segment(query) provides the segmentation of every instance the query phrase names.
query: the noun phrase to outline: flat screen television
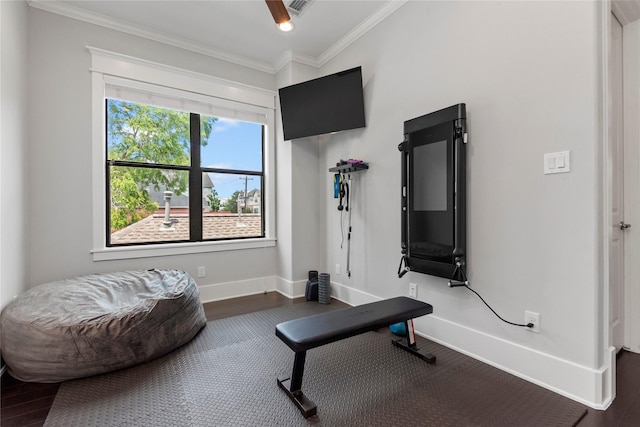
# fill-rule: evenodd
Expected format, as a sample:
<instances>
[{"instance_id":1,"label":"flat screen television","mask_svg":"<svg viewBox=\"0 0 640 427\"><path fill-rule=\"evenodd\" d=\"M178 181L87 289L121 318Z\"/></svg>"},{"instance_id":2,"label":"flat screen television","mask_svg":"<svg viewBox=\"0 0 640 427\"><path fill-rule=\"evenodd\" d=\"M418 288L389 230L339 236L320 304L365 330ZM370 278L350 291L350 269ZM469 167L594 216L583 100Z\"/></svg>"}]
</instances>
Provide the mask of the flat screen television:
<instances>
[{"instance_id":1,"label":"flat screen television","mask_svg":"<svg viewBox=\"0 0 640 427\"><path fill-rule=\"evenodd\" d=\"M284 136L284 140L289 140L330 133L339 131L365 127L364 101L361 66L279 89L279 94Z\"/></svg>"}]
</instances>

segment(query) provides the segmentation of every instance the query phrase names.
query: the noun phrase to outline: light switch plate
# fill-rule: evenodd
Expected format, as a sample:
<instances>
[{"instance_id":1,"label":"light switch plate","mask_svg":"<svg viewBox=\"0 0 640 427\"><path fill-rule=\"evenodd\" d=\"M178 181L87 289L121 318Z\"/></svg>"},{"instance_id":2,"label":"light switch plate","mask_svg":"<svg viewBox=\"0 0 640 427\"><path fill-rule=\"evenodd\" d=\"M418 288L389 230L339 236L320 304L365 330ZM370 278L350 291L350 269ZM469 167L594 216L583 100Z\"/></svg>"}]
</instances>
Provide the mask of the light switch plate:
<instances>
[{"instance_id":1,"label":"light switch plate","mask_svg":"<svg viewBox=\"0 0 640 427\"><path fill-rule=\"evenodd\" d=\"M566 151L551 153L544 153L544 174L548 174L565 173L570 172L570 151Z\"/></svg>"}]
</instances>

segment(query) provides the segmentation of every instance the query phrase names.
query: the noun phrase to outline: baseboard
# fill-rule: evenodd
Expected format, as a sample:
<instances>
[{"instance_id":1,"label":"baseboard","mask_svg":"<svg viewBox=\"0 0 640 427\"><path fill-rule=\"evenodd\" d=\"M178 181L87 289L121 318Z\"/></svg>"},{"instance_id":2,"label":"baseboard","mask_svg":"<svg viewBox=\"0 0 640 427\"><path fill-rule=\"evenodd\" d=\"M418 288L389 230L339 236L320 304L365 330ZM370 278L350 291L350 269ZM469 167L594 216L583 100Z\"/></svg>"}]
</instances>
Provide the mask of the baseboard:
<instances>
[{"instance_id":1,"label":"baseboard","mask_svg":"<svg viewBox=\"0 0 640 427\"><path fill-rule=\"evenodd\" d=\"M272 277L259 278L213 284L199 284L198 286L202 302L210 302L251 295L272 291L276 291L289 298L297 298L305 296L306 284L306 280L293 281L277 276L271 276ZM373 295L335 282L331 282L331 297L351 305L357 305L377 301L382 299Z\"/></svg>"},{"instance_id":2,"label":"baseboard","mask_svg":"<svg viewBox=\"0 0 640 427\"><path fill-rule=\"evenodd\" d=\"M434 315L430 315L415 320L417 334L438 343L535 384L595 409L604 410L613 400L605 385L612 370L608 365L598 370L499 338L447 320Z\"/></svg>"},{"instance_id":3,"label":"baseboard","mask_svg":"<svg viewBox=\"0 0 640 427\"><path fill-rule=\"evenodd\" d=\"M275 278L275 290L285 296L289 298L297 298L305 296L306 284L306 280L292 281L283 278L279 276Z\"/></svg>"},{"instance_id":4,"label":"baseboard","mask_svg":"<svg viewBox=\"0 0 640 427\"><path fill-rule=\"evenodd\" d=\"M331 296L332 298L353 306L380 300L381 298L375 296L341 284L332 281L330 285L331 287ZM306 286L306 280L292 281L280 277L276 277L276 291L289 298L297 298L305 296Z\"/></svg>"},{"instance_id":5,"label":"baseboard","mask_svg":"<svg viewBox=\"0 0 640 427\"><path fill-rule=\"evenodd\" d=\"M344 285L336 282L331 282L331 297L347 304L354 306L373 302L381 300L382 298L376 296Z\"/></svg>"},{"instance_id":6,"label":"baseboard","mask_svg":"<svg viewBox=\"0 0 640 427\"><path fill-rule=\"evenodd\" d=\"M198 287L202 303L217 301L268 292L275 291L289 298L305 297L306 280L296 281L290 281L278 276L271 276L237 281L211 284L204 284L199 283Z\"/></svg>"},{"instance_id":7,"label":"baseboard","mask_svg":"<svg viewBox=\"0 0 640 427\"><path fill-rule=\"evenodd\" d=\"M607 365L599 369L594 369L512 342L485 333L450 321L432 314L415 320L415 325L417 334L459 352L571 399L598 410L605 410L615 397L608 386L615 364L615 347L611 352ZM272 291L276 291L289 298L303 297L305 293L306 280L292 281L276 276L199 286L202 302L209 302ZM380 300L380 297L331 281L331 297L350 305L359 305Z\"/></svg>"},{"instance_id":8,"label":"baseboard","mask_svg":"<svg viewBox=\"0 0 640 427\"><path fill-rule=\"evenodd\" d=\"M264 277L237 281L212 284L198 285L201 300L203 303L217 301L268 292L276 290L277 279L275 275L269 277Z\"/></svg>"},{"instance_id":9,"label":"baseboard","mask_svg":"<svg viewBox=\"0 0 640 427\"><path fill-rule=\"evenodd\" d=\"M594 369L499 338L447 320L432 314L415 320L416 333L421 336L523 379L595 409L604 410L609 406L615 396L610 392L609 379L613 371L610 364L599 369ZM381 298L365 292L332 282L332 297L351 305L359 305L380 300ZM613 347L611 359L615 364L615 349Z\"/></svg>"}]
</instances>

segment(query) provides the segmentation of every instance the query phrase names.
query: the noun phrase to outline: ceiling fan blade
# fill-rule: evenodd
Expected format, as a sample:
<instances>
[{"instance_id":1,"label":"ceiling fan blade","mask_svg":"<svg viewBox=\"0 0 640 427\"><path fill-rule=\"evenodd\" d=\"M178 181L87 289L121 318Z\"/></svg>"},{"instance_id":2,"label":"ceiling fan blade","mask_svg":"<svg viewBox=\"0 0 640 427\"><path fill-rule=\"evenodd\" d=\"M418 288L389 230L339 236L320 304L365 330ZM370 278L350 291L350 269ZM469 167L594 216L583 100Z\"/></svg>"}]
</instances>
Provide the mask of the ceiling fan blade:
<instances>
[{"instance_id":1,"label":"ceiling fan blade","mask_svg":"<svg viewBox=\"0 0 640 427\"><path fill-rule=\"evenodd\" d=\"M289 14L284 4L283 0L265 0L270 11L273 17L276 24L279 24L287 22L290 20Z\"/></svg>"}]
</instances>

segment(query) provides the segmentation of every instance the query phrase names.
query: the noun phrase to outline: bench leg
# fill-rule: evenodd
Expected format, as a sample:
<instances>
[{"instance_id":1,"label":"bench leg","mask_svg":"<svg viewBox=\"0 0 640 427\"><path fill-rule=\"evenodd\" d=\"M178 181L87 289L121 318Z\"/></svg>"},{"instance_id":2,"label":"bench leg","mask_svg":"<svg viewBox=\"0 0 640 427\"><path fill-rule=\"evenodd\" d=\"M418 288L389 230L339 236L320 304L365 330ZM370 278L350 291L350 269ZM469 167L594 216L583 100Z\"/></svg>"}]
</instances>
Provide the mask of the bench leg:
<instances>
[{"instance_id":1,"label":"bench leg","mask_svg":"<svg viewBox=\"0 0 640 427\"><path fill-rule=\"evenodd\" d=\"M315 415L317 411L317 407L315 403L306 398L301 390L302 381L306 356L306 351L295 352L294 365L291 377L283 376L277 378L278 385L286 392L290 399L294 402L305 418Z\"/></svg>"},{"instance_id":2,"label":"bench leg","mask_svg":"<svg viewBox=\"0 0 640 427\"><path fill-rule=\"evenodd\" d=\"M402 341L402 339L392 340L393 345L398 347L413 354L418 357L430 364L435 363L436 359L435 355L428 353L422 353L416 344L415 332L413 327L413 323L412 319L408 319L405 323L407 334L407 342L405 345Z\"/></svg>"},{"instance_id":3,"label":"bench leg","mask_svg":"<svg viewBox=\"0 0 640 427\"><path fill-rule=\"evenodd\" d=\"M306 359L306 351L295 352L294 364L291 378L290 391L297 391L301 390L303 374L304 374L304 367Z\"/></svg>"}]
</instances>

